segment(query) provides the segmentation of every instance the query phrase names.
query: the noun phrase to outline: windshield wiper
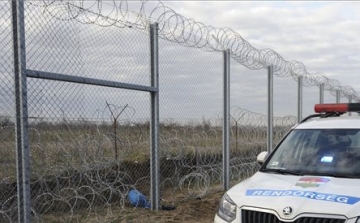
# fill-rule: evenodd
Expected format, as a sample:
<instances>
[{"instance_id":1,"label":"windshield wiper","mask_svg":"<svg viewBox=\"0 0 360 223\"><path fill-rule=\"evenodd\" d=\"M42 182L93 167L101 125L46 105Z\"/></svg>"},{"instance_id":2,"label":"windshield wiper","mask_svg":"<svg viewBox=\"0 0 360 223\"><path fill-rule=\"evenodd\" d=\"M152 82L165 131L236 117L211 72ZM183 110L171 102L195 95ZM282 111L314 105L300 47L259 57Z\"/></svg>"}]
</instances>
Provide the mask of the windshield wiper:
<instances>
[{"instance_id":1,"label":"windshield wiper","mask_svg":"<svg viewBox=\"0 0 360 223\"><path fill-rule=\"evenodd\" d=\"M301 173L285 169L264 169L261 171L266 172L279 173L285 175L301 175Z\"/></svg>"}]
</instances>

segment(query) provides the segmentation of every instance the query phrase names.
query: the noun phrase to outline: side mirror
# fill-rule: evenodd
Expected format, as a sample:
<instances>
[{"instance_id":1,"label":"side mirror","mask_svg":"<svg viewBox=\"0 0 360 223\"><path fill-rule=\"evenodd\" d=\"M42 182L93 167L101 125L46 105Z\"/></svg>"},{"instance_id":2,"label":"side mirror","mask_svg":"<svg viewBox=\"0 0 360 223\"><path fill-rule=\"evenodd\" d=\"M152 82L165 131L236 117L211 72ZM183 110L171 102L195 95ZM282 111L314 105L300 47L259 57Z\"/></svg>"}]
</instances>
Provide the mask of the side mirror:
<instances>
[{"instance_id":1,"label":"side mirror","mask_svg":"<svg viewBox=\"0 0 360 223\"><path fill-rule=\"evenodd\" d=\"M263 164L268 156L268 152L266 151L264 151L260 153L257 157L257 161L259 164Z\"/></svg>"}]
</instances>

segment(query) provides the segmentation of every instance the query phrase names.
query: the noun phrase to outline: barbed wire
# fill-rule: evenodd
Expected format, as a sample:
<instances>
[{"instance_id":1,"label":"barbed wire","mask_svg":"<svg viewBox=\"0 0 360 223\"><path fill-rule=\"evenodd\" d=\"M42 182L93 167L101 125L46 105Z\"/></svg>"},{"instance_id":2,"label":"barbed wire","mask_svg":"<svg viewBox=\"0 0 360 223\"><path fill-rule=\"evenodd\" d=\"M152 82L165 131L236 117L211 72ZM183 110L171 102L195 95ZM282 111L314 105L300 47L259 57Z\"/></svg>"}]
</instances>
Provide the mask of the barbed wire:
<instances>
[{"instance_id":1,"label":"barbed wire","mask_svg":"<svg viewBox=\"0 0 360 223\"><path fill-rule=\"evenodd\" d=\"M121 28L129 27L144 31L147 30L150 22L155 22L159 24L159 36L169 41L176 42L182 46L199 48L206 51L222 51L229 48L232 59L250 69L256 70L263 69L271 65L274 67L274 74L281 77L292 77L297 82L299 77L303 77L303 86L317 86L324 85L324 90L330 91L331 95L336 95L336 91L340 91L340 97L347 97L360 102L360 94L354 90L351 86L342 86L338 80L328 78L325 74L318 72L312 73L308 72L304 64L296 60L288 61L272 49L257 49L248 42L238 33L230 28L219 28L190 19L183 16L160 1L151 1L147 0L133 1L126 0L116 1L109 1L99 0L95 1L75 0L64 0L60 1L46 0L39 1L27 1L31 4L44 8L44 12L47 12L57 19L64 20L75 20L84 24L92 24L105 27L114 26Z\"/></svg>"},{"instance_id":2,"label":"barbed wire","mask_svg":"<svg viewBox=\"0 0 360 223\"><path fill-rule=\"evenodd\" d=\"M131 208L127 199L127 195L131 189L138 189L148 196L150 178L149 163L149 125L125 122L121 122L121 117L128 120L129 116L119 116L118 125L122 125L117 133L118 137L114 138L114 132L112 124L104 125L105 121L111 119L105 107L104 112L98 112L104 120L97 123L67 121L66 117L62 117L62 123L55 124L46 122L30 124L29 134L31 159L31 181L32 213L34 222L50 222L53 215L65 222L88 222L98 216L98 222L117 220L125 216L120 214ZM162 202L176 203L182 200L201 198L220 186L222 171L222 133L221 120L216 116L210 120L190 125L160 123L160 136L159 155L161 162L160 174L161 198ZM255 158L260 152L266 150L266 127L267 120L264 115L239 108L232 108L231 115L233 119L231 126L231 150L230 170L231 182L235 183L254 174L260 168ZM1 173L0 190L0 222L17 222L17 192L14 186L16 182L16 165L13 139L15 132L14 125L0 127L0 134L1 147L0 154L4 159L0 160ZM273 134L276 142L284 135L282 129L289 129L295 122L297 118L277 117L278 134ZM124 113L133 114L135 110L130 106L114 106ZM114 157L115 138L118 142L119 148L118 157ZM99 209L107 208L108 212L104 216ZM117 214L112 214L116 210Z\"/></svg>"},{"instance_id":3,"label":"barbed wire","mask_svg":"<svg viewBox=\"0 0 360 223\"><path fill-rule=\"evenodd\" d=\"M110 221L123 217L118 214L129 207L127 197L129 190L136 188L148 194L150 181L149 161L149 125L126 121L134 117L135 110L128 106L114 106L109 103L107 108L97 111L99 123L86 121L69 123L65 113L60 122L53 121L48 127L46 122L30 123L29 136L30 140L32 216L34 222L51 222L48 216L54 214L64 222L85 222L97 215L98 222ZM328 91L341 90L343 96L350 94L356 95L351 87L342 87L338 81L329 79L322 73L310 74L302 63L295 61L286 61L278 54L270 49L257 50L230 28L216 28L185 18L159 1L83 1L65 0L60 1L44 0L25 2L41 7L44 11L61 20L75 20L83 24L92 24L105 27L133 28L144 31L148 30L149 22L158 22L160 37L187 47L193 47L216 52L230 47L232 58L250 69L262 69L269 65L274 65L276 75L283 77L293 77L296 81L299 75L304 76L304 85L309 86L323 84ZM212 190L214 185L219 185L222 173L222 141L221 116L219 115L209 121L198 125L160 125L161 130L159 155L161 160L161 182L162 200L173 202L178 200L204 196ZM230 175L232 184L254 174L259 166L256 160L256 154L266 149L266 134L267 116L238 108L233 108L231 115ZM16 155L14 149L15 127L6 119L0 129L1 155L0 165L2 177L0 183L0 222L17 222L17 195L16 188ZM296 117L274 117L274 143L276 143L291 126L296 123ZM100 216L99 207L109 209L105 216ZM114 126L101 124L111 122ZM118 151L118 156L114 156L114 151ZM120 124L121 128L113 127ZM118 213L114 214L115 208Z\"/></svg>"}]
</instances>

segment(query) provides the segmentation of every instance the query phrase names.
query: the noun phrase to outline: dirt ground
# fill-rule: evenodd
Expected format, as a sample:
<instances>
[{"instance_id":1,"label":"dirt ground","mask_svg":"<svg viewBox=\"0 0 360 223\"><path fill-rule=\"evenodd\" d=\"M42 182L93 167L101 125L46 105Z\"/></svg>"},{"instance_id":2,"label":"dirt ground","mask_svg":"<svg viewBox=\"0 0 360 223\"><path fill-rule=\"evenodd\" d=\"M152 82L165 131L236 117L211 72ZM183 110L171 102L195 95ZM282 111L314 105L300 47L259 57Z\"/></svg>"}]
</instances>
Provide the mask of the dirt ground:
<instances>
[{"instance_id":1,"label":"dirt ground","mask_svg":"<svg viewBox=\"0 0 360 223\"><path fill-rule=\"evenodd\" d=\"M143 210L145 209L135 211L128 215L125 220L117 221L120 223L186 223L209 223L213 222L215 214L217 210L219 202L224 192L220 191L207 195L201 199L188 200L180 203L176 206L175 210L169 211L157 211Z\"/></svg>"},{"instance_id":2,"label":"dirt ground","mask_svg":"<svg viewBox=\"0 0 360 223\"><path fill-rule=\"evenodd\" d=\"M174 210L168 211L161 210L157 211L151 211L150 209L129 207L124 209L122 208L113 206L108 209L106 208L96 210L96 214L89 214L88 212L73 214L75 215L65 215L62 213L43 215L40 222L53 223L73 222L92 223L213 223L214 217L217 211L219 202L225 191L218 191L216 192L210 193L201 198L184 200L177 203Z\"/></svg>"}]
</instances>

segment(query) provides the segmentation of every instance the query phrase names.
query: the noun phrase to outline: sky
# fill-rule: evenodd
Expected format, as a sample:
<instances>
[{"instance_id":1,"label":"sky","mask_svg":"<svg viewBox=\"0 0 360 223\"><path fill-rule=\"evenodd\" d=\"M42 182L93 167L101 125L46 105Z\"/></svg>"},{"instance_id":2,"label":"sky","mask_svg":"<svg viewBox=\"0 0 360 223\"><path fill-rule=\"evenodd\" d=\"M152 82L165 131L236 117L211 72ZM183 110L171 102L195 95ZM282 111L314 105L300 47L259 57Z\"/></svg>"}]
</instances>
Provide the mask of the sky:
<instances>
[{"instance_id":1,"label":"sky","mask_svg":"<svg viewBox=\"0 0 360 223\"><path fill-rule=\"evenodd\" d=\"M271 48L278 53L286 60L294 60L302 62L309 72L323 72L327 77L339 80L343 86L351 86L360 93L360 78L358 74L360 58L359 52L360 44L359 32L360 28L360 2L356 1L168 1L164 3L185 17L216 27L229 27L238 33L248 42L257 49Z\"/></svg>"},{"instance_id":2,"label":"sky","mask_svg":"<svg viewBox=\"0 0 360 223\"><path fill-rule=\"evenodd\" d=\"M350 86L360 95L360 78L359 74L360 68L360 1L354 1L164 1L165 4L186 18L219 28L229 27L236 32L251 45L259 50L269 48L281 55L284 60L290 61L294 60L303 63L309 73L320 73L331 79L338 80L342 86ZM278 102L276 114L281 115L291 114L296 116L296 111L286 108L289 100L296 100L296 91L290 99L286 97L289 85L282 81L275 80L275 96ZM311 114L313 104L319 101L316 88L311 88L311 95L306 95L308 90L305 86L303 114ZM326 93L325 102L334 103L336 99L333 95ZM259 109L255 106L248 109L266 112L264 105ZM262 84L261 86L253 86L255 90L247 90L253 92L257 89L267 87ZM348 102L348 98L342 97L340 102ZM308 101L305 97L317 97ZM296 89L296 84L290 86ZM291 102L293 108L296 103ZM262 98L267 95L262 94Z\"/></svg>"},{"instance_id":3,"label":"sky","mask_svg":"<svg viewBox=\"0 0 360 223\"><path fill-rule=\"evenodd\" d=\"M172 119L176 120L220 117L223 110L223 56L221 51L214 51L208 47L218 44L213 36L208 38L210 45L203 47L201 40L196 48L183 41L189 31L189 24L197 24L192 31L192 38L204 40L196 37L208 30L226 30L230 36L232 47L236 47L245 41L251 47L260 51L270 50L280 56L285 61L295 61L304 66L310 75L323 75L332 80L336 80L342 86L349 86L360 95L360 78L358 74L360 66L360 2L354 1L162 1L163 7L159 1L148 1L141 10L141 1L100 1L95 4L91 1L68 1L75 5L81 6L112 18L107 21L99 21L99 17L92 15L68 17L68 6L62 8L57 5L65 2L52 2L53 6L44 10L38 0L28 6L26 19L27 55L27 69L39 70L144 85L149 85L149 50L148 33L140 19L149 17L153 21L167 21L168 23L159 25L165 32L159 42L160 114L162 119ZM144 118L149 116L149 94L109 88L81 86L70 84L60 84L49 81L29 80L30 110L33 116L66 114L74 113L76 117L85 115L104 113L109 117L109 103L121 111L123 107L132 108L130 117ZM232 58L230 65L230 91L231 97L230 104L235 114L240 108L260 114L267 114L267 70L263 68L259 69L249 69ZM288 73L284 76L274 76L274 116L297 116L297 83ZM313 113L313 105L319 102L319 88L311 85L303 87L303 117ZM8 42L11 37L10 13L7 7L2 7L1 14L2 34ZM325 90L325 103L335 103L335 96ZM113 18L122 18L128 18L129 24L111 24ZM6 51L2 51L2 58L10 57L11 47ZM129 13L113 10L114 6L128 9ZM0 72L5 74L10 71L4 66L0 66ZM182 17L171 17L171 10ZM8 107L3 104L0 110L9 111ZM340 102L348 102L348 98L342 97ZM80 11L73 10L70 14L74 15ZM224 33L219 31L217 37ZM55 99L61 103L53 103ZM140 11L145 14L139 16Z\"/></svg>"}]
</instances>

